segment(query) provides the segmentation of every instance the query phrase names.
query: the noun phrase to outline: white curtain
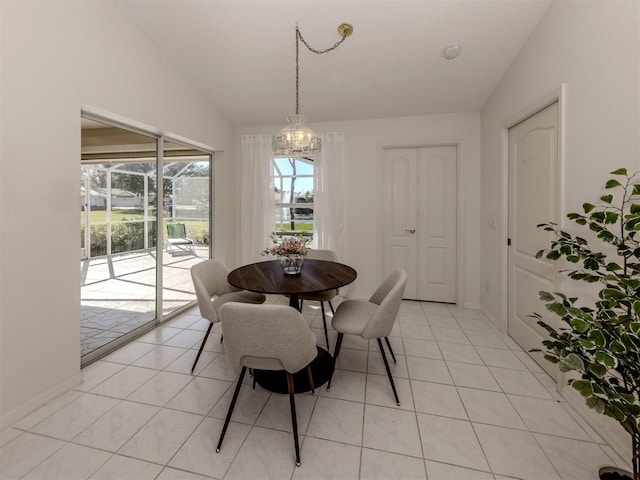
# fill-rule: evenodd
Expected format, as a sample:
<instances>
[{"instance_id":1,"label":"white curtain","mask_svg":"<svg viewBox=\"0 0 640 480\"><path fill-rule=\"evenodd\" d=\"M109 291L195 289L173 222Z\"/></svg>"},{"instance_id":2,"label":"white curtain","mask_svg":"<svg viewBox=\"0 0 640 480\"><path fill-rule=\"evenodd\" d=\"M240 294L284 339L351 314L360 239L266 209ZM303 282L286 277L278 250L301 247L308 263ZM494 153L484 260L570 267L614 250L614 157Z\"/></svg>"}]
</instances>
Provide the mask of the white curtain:
<instances>
[{"instance_id":1,"label":"white curtain","mask_svg":"<svg viewBox=\"0 0 640 480\"><path fill-rule=\"evenodd\" d=\"M346 260L344 212L345 193L344 180L344 133L321 133L321 151L314 159L315 172L314 199L314 220L316 232L314 236L314 243L317 248L335 250L340 262Z\"/></svg>"},{"instance_id":2,"label":"white curtain","mask_svg":"<svg viewBox=\"0 0 640 480\"><path fill-rule=\"evenodd\" d=\"M242 263L246 264L266 260L260 254L265 248L270 246L270 235L274 228L274 215L275 203L271 178L272 170L272 135L243 135L241 139L242 164L241 169L241 194L240 207L241 247Z\"/></svg>"}]
</instances>

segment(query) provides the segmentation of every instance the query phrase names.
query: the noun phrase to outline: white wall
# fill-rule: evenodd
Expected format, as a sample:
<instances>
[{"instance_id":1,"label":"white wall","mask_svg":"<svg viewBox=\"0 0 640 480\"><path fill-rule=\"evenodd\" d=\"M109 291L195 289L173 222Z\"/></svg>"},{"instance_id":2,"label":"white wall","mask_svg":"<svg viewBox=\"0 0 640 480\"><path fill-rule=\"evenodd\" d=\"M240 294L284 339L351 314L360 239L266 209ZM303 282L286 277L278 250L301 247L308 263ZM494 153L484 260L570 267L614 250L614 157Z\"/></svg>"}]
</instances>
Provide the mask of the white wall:
<instances>
[{"instance_id":1,"label":"white wall","mask_svg":"<svg viewBox=\"0 0 640 480\"><path fill-rule=\"evenodd\" d=\"M218 206L233 203L224 197L234 191L221 178L236 178L232 162L234 145L231 125L216 110L115 8L105 2L32 1L4 2L0 3L0 27L2 50L1 93L0 253L0 429L80 380L80 321L78 191L80 156L80 112L83 105L118 115L226 151L226 158L216 164L218 205L216 218L220 231L231 218L234 210ZM224 237L217 239L216 250L233 252L233 242Z\"/></svg>"},{"instance_id":2,"label":"white wall","mask_svg":"<svg viewBox=\"0 0 640 480\"><path fill-rule=\"evenodd\" d=\"M580 2L560 0L552 4L487 102L482 109L482 212L481 231L482 253L482 305L501 329L506 328L507 302L506 250L507 220L505 212L507 203L506 174L507 159L502 144L503 129L510 126L508 122L525 113L565 82L566 86L564 156L561 192L562 218L567 212L580 211L583 202L597 200L608 172L624 165L632 171L640 168L640 2L633 0ZM497 229L488 228L490 217L498 218ZM559 286L566 287L566 281Z\"/></svg>"},{"instance_id":3,"label":"white wall","mask_svg":"<svg viewBox=\"0 0 640 480\"><path fill-rule=\"evenodd\" d=\"M463 259L462 286L459 296L459 304L474 307L479 305L479 285L480 251L478 239L480 211L480 146L479 113L456 114L422 116L354 121L315 123L308 125L318 132L344 132L345 144L345 172L346 198L345 213L347 258L341 260L357 269L358 278L348 291L349 296L368 297L382 280L382 270L380 254L380 218L378 212L380 186L379 167L381 149L386 146L409 146L443 144L459 144L459 169L460 198L462 249L458 257ZM273 133L284 127L284 123L267 128L241 128L238 134Z\"/></svg>"}]
</instances>

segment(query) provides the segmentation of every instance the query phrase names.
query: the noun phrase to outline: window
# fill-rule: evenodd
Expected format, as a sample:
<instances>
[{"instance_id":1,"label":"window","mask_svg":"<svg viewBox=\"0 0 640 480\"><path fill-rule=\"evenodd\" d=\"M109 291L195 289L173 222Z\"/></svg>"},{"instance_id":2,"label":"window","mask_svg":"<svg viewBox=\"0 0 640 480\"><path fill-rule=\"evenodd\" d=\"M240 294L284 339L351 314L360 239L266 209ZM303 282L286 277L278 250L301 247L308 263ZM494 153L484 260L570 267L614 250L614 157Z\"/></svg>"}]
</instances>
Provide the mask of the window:
<instances>
[{"instance_id":1,"label":"window","mask_svg":"<svg viewBox=\"0 0 640 480\"><path fill-rule=\"evenodd\" d=\"M314 223L314 209L313 205L314 195L314 166L312 160L305 158L292 158L284 157L274 159L273 166L273 184L275 195L275 231L278 236L288 235L305 236L313 237Z\"/></svg>"}]
</instances>

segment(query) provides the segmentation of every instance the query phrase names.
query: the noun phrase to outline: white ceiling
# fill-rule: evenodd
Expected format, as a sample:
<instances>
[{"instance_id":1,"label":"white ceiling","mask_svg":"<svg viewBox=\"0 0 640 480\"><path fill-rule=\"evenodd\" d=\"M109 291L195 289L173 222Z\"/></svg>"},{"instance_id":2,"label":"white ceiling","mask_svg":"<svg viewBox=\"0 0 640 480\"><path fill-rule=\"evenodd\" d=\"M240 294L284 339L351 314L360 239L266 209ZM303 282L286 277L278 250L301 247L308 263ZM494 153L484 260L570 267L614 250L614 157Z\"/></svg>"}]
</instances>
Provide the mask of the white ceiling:
<instances>
[{"instance_id":1,"label":"white ceiling","mask_svg":"<svg viewBox=\"0 0 640 480\"><path fill-rule=\"evenodd\" d=\"M320 50L331 46L340 38L336 28L343 20L352 23L355 31L338 49L323 55L313 54L300 44L300 110L311 122L391 117L473 111L479 111L552 0L140 0L115 0L119 7L170 59L200 89L238 126L252 126L284 123L284 116L295 112L295 23L311 46ZM462 54L456 60L445 60L441 52L451 41L462 44Z\"/></svg>"}]
</instances>

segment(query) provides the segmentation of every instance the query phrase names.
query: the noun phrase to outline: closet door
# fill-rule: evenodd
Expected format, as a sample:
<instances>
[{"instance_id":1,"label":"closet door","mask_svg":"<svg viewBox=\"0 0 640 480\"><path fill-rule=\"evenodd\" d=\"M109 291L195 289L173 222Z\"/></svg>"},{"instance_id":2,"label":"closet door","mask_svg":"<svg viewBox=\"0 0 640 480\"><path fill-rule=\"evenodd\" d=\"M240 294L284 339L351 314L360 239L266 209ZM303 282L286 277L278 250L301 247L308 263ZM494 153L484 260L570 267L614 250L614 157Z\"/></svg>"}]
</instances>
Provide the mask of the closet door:
<instances>
[{"instance_id":1,"label":"closet door","mask_svg":"<svg viewBox=\"0 0 640 480\"><path fill-rule=\"evenodd\" d=\"M456 276L457 174L457 150L455 146L392 148L384 150L382 171L383 269L385 276L397 268L404 268L409 276L404 298L411 299L455 303L457 281Z\"/></svg>"}]
</instances>

